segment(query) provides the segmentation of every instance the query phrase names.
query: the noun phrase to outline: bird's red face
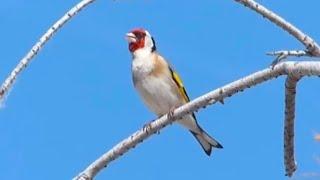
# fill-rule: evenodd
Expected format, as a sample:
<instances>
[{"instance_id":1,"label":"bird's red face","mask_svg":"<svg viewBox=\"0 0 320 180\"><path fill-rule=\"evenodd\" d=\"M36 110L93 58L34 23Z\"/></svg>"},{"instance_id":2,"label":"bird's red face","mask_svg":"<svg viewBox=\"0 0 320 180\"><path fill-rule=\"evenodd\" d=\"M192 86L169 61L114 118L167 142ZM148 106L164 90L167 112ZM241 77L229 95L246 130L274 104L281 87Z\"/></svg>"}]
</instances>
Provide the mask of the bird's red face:
<instances>
[{"instance_id":1,"label":"bird's red face","mask_svg":"<svg viewBox=\"0 0 320 180\"><path fill-rule=\"evenodd\" d=\"M138 28L140 29L135 29L126 34L126 38L129 44L129 51L132 52L136 51L137 50L145 47L145 43L146 31L144 29Z\"/></svg>"}]
</instances>

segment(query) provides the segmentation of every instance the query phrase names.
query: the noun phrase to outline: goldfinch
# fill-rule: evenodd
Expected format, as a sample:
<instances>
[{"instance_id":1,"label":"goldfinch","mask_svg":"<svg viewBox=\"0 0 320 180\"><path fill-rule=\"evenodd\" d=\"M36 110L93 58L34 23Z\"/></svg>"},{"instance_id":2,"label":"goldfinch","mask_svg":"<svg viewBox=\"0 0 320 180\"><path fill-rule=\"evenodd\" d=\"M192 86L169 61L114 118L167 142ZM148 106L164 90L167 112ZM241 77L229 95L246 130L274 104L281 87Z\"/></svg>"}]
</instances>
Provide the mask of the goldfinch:
<instances>
[{"instance_id":1,"label":"goldfinch","mask_svg":"<svg viewBox=\"0 0 320 180\"><path fill-rule=\"evenodd\" d=\"M126 34L126 38L129 45L129 50L132 55L132 77L134 86L137 90L145 103L150 110L159 116L161 116L169 112L174 108L178 107L190 101L182 82L178 74L170 67L168 63L157 51L155 41L148 31L140 28L137 28ZM207 155L210 156L213 147L216 148L222 148L222 145L202 129L197 122L195 114L193 113L177 121L180 124L187 128L198 141Z\"/></svg>"}]
</instances>

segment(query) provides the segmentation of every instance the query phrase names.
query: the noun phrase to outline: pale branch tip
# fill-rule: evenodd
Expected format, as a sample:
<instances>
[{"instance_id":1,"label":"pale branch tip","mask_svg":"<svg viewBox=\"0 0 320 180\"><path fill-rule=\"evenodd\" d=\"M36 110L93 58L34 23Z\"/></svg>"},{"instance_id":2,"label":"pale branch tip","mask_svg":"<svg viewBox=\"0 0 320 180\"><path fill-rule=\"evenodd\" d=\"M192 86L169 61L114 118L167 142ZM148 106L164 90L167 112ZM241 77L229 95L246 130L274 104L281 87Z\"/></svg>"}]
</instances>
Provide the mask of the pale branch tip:
<instances>
[{"instance_id":1,"label":"pale branch tip","mask_svg":"<svg viewBox=\"0 0 320 180\"><path fill-rule=\"evenodd\" d=\"M132 148L136 147L140 142L146 139L166 126L189 113L194 112L204 107L215 103L224 98L229 97L242 91L248 88L277 77L281 75L289 75L294 77L298 77L306 75L320 75L320 62L309 61L297 62L288 61L277 64L274 68L275 69L267 68L252 74L221 87L214 90L193 100L186 104L174 110L173 116L169 118L165 115L158 119L150 123L147 130L143 128L137 131L119 143L104 154L90 165L82 172L73 179L78 180L82 177L86 177L88 179L93 179L95 175L110 163L114 160L118 158L122 155L127 152ZM290 167L289 163L286 167Z\"/></svg>"}]
</instances>

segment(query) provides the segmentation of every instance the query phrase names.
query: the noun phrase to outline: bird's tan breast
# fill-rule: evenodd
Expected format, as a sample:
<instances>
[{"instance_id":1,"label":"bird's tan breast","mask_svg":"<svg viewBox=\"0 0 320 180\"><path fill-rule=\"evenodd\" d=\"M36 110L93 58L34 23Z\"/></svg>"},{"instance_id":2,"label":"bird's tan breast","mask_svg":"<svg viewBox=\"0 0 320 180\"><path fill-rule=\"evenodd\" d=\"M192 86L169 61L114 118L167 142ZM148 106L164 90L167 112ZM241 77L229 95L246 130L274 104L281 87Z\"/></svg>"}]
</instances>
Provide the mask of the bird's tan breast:
<instances>
[{"instance_id":1,"label":"bird's tan breast","mask_svg":"<svg viewBox=\"0 0 320 180\"><path fill-rule=\"evenodd\" d=\"M142 98L145 103L149 108L152 111L159 115L167 113L172 107L176 106L181 105L181 98L177 92L177 88L172 79L168 65L162 57L157 55L148 60L153 61L153 68L149 73L142 76L136 77L135 82L135 86Z\"/></svg>"},{"instance_id":2,"label":"bird's tan breast","mask_svg":"<svg viewBox=\"0 0 320 180\"><path fill-rule=\"evenodd\" d=\"M153 58L151 59L155 62L152 63L154 63L154 67L150 74L152 76L159 77L165 75L170 75L170 73L167 62L159 55L155 54Z\"/></svg>"}]
</instances>

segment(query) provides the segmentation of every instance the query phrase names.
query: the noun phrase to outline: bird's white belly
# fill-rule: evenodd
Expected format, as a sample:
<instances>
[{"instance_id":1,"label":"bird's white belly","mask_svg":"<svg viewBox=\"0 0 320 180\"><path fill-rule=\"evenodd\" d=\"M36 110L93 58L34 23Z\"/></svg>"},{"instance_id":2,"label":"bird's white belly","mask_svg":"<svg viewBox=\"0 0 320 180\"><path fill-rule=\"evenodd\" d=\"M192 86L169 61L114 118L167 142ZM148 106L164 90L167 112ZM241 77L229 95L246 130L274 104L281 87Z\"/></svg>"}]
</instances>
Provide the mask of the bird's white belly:
<instances>
[{"instance_id":1,"label":"bird's white belly","mask_svg":"<svg viewBox=\"0 0 320 180\"><path fill-rule=\"evenodd\" d=\"M137 82L136 87L145 103L149 108L152 111L158 115L162 115L168 113L171 108L174 107L181 105L178 95L174 92L174 88L172 86L171 82L166 79L161 79L158 77L154 76L150 76L144 78Z\"/></svg>"}]
</instances>

